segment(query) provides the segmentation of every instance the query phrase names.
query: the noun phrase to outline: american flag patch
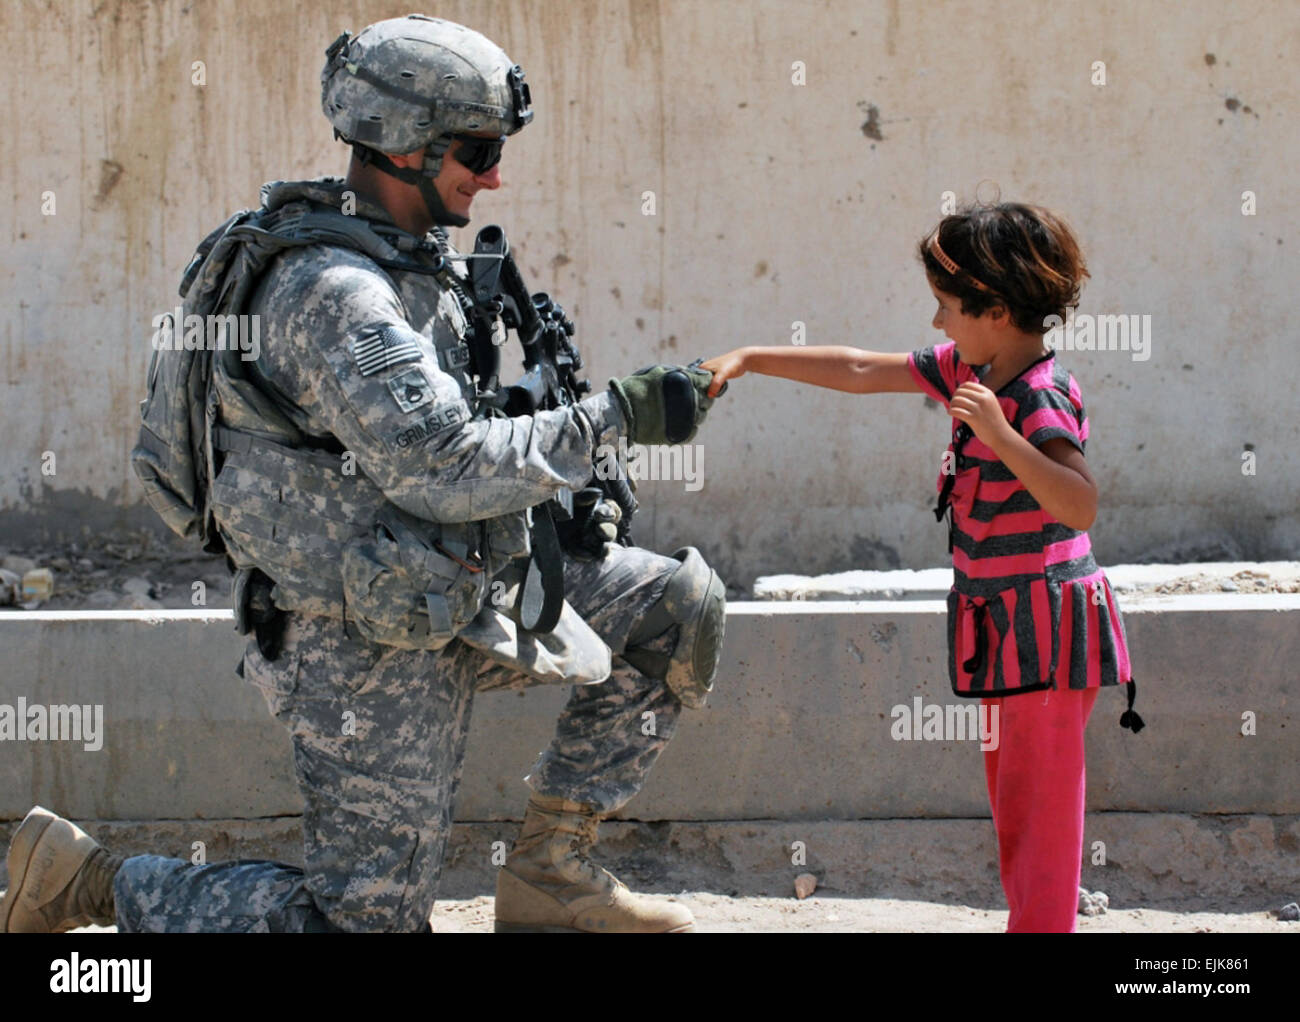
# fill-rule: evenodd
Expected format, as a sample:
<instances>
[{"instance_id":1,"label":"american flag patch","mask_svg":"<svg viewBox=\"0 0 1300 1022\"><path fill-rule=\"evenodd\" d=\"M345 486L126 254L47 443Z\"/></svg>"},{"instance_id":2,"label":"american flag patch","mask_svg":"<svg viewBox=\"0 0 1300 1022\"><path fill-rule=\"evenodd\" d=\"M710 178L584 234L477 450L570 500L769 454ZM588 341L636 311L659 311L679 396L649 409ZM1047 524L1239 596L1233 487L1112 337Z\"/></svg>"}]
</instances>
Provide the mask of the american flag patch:
<instances>
[{"instance_id":1,"label":"american flag patch","mask_svg":"<svg viewBox=\"0 0 1300 1022\"><path fill-rule=\"evenodd\" d=\"M351 343L351 351L362 375L370 376L397 365L422 360L423 353L418 343L419 335L410 330L392 326L385 326L377 333L359 338Z\"/></svg>"}]
</instances>

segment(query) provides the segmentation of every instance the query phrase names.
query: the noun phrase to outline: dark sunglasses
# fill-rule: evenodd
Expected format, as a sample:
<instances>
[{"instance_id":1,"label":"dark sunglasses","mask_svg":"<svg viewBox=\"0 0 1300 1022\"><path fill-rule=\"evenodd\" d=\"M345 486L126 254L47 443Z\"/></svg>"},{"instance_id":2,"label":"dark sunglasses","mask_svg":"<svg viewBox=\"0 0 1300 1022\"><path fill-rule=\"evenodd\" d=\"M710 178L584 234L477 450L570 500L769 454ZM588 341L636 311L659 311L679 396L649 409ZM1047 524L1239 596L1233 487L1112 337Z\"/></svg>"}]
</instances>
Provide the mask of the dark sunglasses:
<instances>
[{"instance_id":1,"label":"dark sunglasses","mask_svg":"<svg viewBox=\"0 0 1300 1022\"><path fill-rule=\"evenodd\" d=\"M460 143L451 153L452 158L476 175L484 174L501 161L503 147L506 140L505 136L494 138L485 138L469 135L456 134L452 137Z\"/></svg>"}]
</instances>

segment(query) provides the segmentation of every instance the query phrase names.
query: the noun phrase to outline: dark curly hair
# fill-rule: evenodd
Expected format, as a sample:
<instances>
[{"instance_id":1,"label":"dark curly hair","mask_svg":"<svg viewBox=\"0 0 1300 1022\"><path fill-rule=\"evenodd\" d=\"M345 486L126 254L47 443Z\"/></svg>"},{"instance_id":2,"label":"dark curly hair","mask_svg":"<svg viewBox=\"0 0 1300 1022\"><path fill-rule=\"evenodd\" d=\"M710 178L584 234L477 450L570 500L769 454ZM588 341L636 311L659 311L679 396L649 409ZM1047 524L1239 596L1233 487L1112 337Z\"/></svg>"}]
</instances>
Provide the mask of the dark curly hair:
<instances>
[{"instance_id":1,"label":"dark curly hair","mask_svg":"<svg viewBox=\"0 0 1300 1022\"><path fill-rule=\"evenodd\" d=\"M1024 332L1043 334L1048 330L1045 320L1053 314L1065 320L1067 307L1076 307L1084 278L1089 276L1077 240L1065 220L1043 207L1014 203L983 204L973 203L942 219L936 229L919 242L918 253L935 288L960 298L962 313L976 317L1000 304L1006 308L1014 325ZM930 250L930 241L936 234L943 253L958 265L955 274L946 269Z\"/></svg>"}]
</instances>

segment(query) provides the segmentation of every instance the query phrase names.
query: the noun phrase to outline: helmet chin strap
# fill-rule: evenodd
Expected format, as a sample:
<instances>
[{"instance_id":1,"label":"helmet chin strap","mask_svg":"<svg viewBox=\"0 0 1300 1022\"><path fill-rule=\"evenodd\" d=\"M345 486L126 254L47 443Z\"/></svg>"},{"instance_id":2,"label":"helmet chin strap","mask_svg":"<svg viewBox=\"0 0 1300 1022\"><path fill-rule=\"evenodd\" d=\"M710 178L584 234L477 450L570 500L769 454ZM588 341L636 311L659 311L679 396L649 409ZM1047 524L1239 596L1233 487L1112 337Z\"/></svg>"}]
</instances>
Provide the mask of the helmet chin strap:
<instances>
[{"instance_id":1,"label":"helmet chin strap","mask_svg":"<svg viewBox=\"0 0 1300 1022\"><path fill-rule=\"evenodd\" d=\"M439 172L448 143L437 139L426 148L421 169L397 166L385 154L364 146L354 145L354 151L363 165L372 165L378 170L407 184L416 185L435 224L441 226L464 227L469 223L469 218L451 213L445 206L434 184L434 179Z\"/></svg>"},{"instance_id":2,"label":"helmet chin strap","mask_svg":"<svg viewBox=\"0 0 1300 1022\"><path fill-rule=\"evenodd\" d=\"M441 226L464 227L470 222L468 217L454 214L447 210L433 182L441 163L441 159L436 160L431 174L427 172L430 162L430 157L426 155L424 159L425 172L420 174L417 187L435 224Z\"/></svg>"}]
</instances>

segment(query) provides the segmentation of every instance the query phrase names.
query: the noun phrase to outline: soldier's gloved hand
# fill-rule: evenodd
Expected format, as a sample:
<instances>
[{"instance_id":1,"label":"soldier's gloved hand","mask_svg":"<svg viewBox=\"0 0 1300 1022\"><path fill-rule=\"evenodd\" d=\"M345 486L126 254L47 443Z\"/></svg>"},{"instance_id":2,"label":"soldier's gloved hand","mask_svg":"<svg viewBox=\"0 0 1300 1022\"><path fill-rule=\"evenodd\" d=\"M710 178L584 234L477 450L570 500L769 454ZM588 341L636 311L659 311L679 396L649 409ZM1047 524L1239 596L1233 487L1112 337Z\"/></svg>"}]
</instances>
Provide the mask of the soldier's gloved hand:
<instances>
[{"instance_id":1,"label":"soldier's gloved hand","mask_svg":"<svg viewBox=\"0 0 1300 1022\"><path fill-rule=\"evenodd\" d=\"M621 509L613 500L603 499L593 507L588 524L588 528L593 537L604 543L616 542L618 535L618 526L622 517Z\"/></svg>"},{"instance_id":2,"label":"soldier's gloved hand","mask_svg":"<svg viewBox=\"0 0 1300 1022\"><path fill-rule=\"evenodd\" d=\"M655 365L640 370L628 377L610 380L609 387L616 397L627 423L627 436L630 442L648 445L687 443L694 437L714 400L706 396L713 377L709 371L693 367Z\"/></svg>"},{"instance_id":3,"label":"soldier's gloved hand","mask_svg":"<svg viewBox=\"0 0 1300 1022\"><path fill-rule=\"evenodd\" d=\"M577 493L574 498L574 516L571 521L557 524L562 544L569 553L581 560L599 559L605 556L607 544L617 541L622 512L618 504L604 497L603 491L599 488L589 487Z\"/></svg>"}]
</instances>

